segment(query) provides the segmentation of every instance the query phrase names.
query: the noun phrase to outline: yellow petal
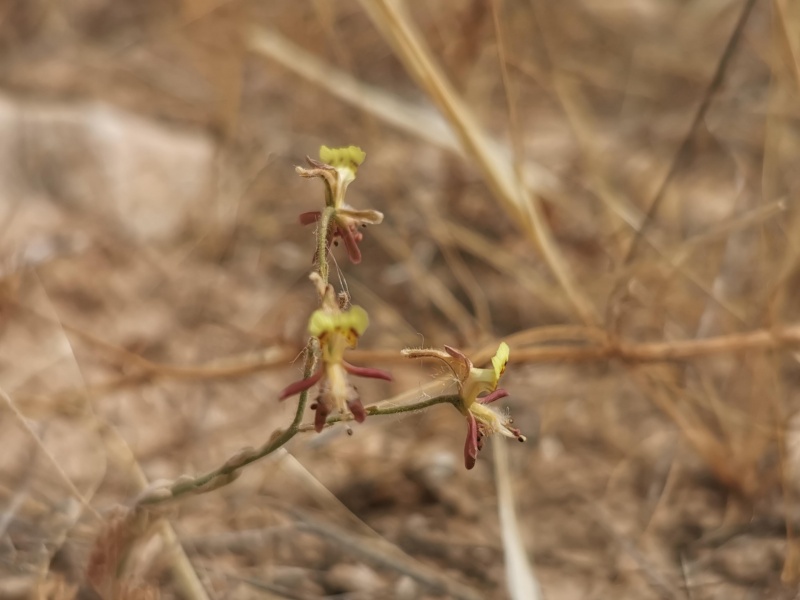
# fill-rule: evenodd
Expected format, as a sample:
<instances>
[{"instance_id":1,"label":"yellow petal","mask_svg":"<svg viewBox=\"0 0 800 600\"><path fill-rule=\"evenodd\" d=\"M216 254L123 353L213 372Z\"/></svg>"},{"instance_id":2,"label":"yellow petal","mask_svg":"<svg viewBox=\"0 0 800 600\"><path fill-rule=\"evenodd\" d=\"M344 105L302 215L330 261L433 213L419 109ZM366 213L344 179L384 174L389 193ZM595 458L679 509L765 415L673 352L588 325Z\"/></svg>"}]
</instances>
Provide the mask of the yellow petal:
<instances>
[{"instance_id":1,"label":"yellow petal","mask_svg":"<svg viewBox=\"0 0 800 600\"><path fill-rule=\"evenodd\" d=\"M322 310L316 310L311 316L308 327L309 332L315 337L319 337L326 332L330 332L336 329L336 315L330 313Z\"/></svg>"},{"instance_id":2,"label":"yellow petal","mask_svg":"<svg viewBox=\"0 0 800 600\"><path fill-rule=\"evenodd\" d=\"M509 356L509 346L503 341L492 359L492 368L470 368L465 378L461 380L461 396L464 403L467 408L471 407L481 394L493 392L497 387L499 380L505 369Z\"/></svg>"},{"instance_id":3,"label":"yellow petal","mask_svg":"<svg viewBox=\"0 0 800 600\"><path fill-rule=\"evenodd\" d=\"M343 167L348 168L355 172L358 166L362 164L365 159L366 154L358 146L352 146L340 148L330 148L323 145L320 149L320 158L324 163L337 168Z\"/></svg>"},{"instance_id":4,"label":"yellow petal","mask_svg":"<svg viewBox=\"0 0 800 600\"><path fill-rule=\"evenodd\" d=\"M352 306L349 310L342 314L343 322L343 328L355 331L358 336L362 336L369 324L369 318L366 310L359 306Z\"/></svg>"},{"instance_id":5,"label":"yellow petal","mask_svg":"<svg viewBox=\"0 0 800 600\"><path fill-rule=\"evenodd\" d=\"M352 306L349 310L341 313L333 313L322 310L316 310L311 316L308 327L310 334L316 337L319 337L326 333L335 331L346 332L354 331L357 336L361 336L369 325L369 319L366 310L359 306Z\"/></svg>"},{"instance_id":6,"label":"yellow petal","mask_svg":"<svg viewBox=\"0 0 800 600\"><path fill-rule=\"evenodd\" d=\"M495 385L504 372L509 359L510 351L509 346L504 342L501 343L495 355L492 359L492 363L495 375Z\"/></svg>"}]
</instances>

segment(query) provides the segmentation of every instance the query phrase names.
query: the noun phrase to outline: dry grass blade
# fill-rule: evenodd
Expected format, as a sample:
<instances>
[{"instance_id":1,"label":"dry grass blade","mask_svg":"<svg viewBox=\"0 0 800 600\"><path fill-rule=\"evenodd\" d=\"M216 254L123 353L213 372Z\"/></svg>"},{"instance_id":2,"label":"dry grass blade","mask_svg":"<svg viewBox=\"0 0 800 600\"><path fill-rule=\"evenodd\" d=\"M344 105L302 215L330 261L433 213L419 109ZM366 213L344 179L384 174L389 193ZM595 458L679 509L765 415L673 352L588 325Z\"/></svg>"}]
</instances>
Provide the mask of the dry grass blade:
<instances>
[{"instance_id":1,"label":"dry grass blade","mask_svg":"<svg viewBox=\"0 0 800 600\"><path fill-rule=\"evenodd\" d=\"M75 484L52 453L47 449L39 435L33 428L28 420L8 393L4 390L0 388L0 397L23 429L31 438L41 452L52 466L69 491L80 503L85 508L94 516L99 519L101 518L98 512L90 505L89 500L84 494Z\"/></svg>"},{"instance_id":2,"label":"dry grass blade","mask_svg":"<svg viewBox=\"0 0 800 600\"><path fill-rule=\"evenodd\" d=\"M390 255L399 263L403 264L419 293L428 296L430 302L445 314L454 326L458 329L465 339L472 339L478 326L473 316L445 285L434 275L426 271L415 258L407 243L393 230L389 229L388 234L375 237ZM384 229L388 229L388 226L384 225Z\"/></svg>"},{"instance_id":3,"label":"dry grass blade","mask_svg":"<svg viewBox=\"0 0 800 600\"><path fill-rule=\"evenodd\" d=\"M563 295L557 286L531 270L519 270L517 257L506 251L491 240L474 230L451 221L442 223L442 227L447 229L447 235L466 252L494 267L497 271L511 278L550 310L557 314L568 314L568 308L564 306Z\"/></svg>"},{"instance_id":4,"label":"dry grass blade","mask_svg":"<svg viewBox=\"0 0 800 600\"><path fill-rule=\"evenodd\" d=\"M160 535L163 545L167 549L168 563L181 593L189 600L211 600L207 592L178 538L177 534L169 522L161 517L154 526L154 531ZM125 471L138 489L145 489L150 484L142 468L127 443L114 428L107 424L98 420L98 427L103 433L105 442Z\"/></svg>"},{"instance_id":5,"label":"dry grass blade","mask_svg":"<svg viewBox=\"0 0 800 600\"><path fill-rule=\"evenodd\" d=\"M464 149L450 125L439 113L426 106L416 105L382 89L362 82L333 65L323 62L274 30L254 26L247 34L249 48L253 52L275 61L291 71L320 86L328 93L380 119L384 122L421 140L461 156L466 156ZM534 191L544 193L555 191L560 188L560 183L553 173L541 165L529 161L525 163L524 176L527 185ZM491 148L491 152L500 156L508 155L509 151L495 140L485 139L484 143Z\"/></svg>"},{"instance_id":6,"label":"dry grass blade","mask_svg":"<svg viewBox=\"0 0 800 600\"><path fill-rule=\"evenodd\" d=\"M514 600L540 600L542 595L539 583L535 575L533 567L528 558L520 532L520 528L514 505L514 495L511 480L506 440L498 436L493 442L495 477L497 491L498 507L505 560L506 579L510 597Z\"/></svg>"},{"instance_id":7,"label":"dry grass blade","mask_svg":"<svg viewBox=\"0 0 800 600\"><path fill-rule=\"evenodd\" d=\"M413 78L431 97L450 122L466 152L483 174L486 181L497 199L526 235L539 249L579 317L587 324L595 324L600 320L596 309L577 284L569 266L564 259L544 218L540 201L523 183L507 158L496 153L471 112L455 91L431 56L414 27L396 4L387 0L362 0L362 5L393 48L395 52Z\"/></svg>"},{"instance_id":8,"label":"dry grass blade","mask_svg":"<svg viewBox=\"0 0 800 600\"><path fill-rule=\"evenodd\" d=\"M446 221L438 212L435 206L423 207L421 202L417 203L430 218L429 228L444 258L455 278L470 300L478 326L482 329L481 336L492 330L492 320L490 307L488 299L479 282L460 254L456 249L458 243L448 227Z\"/></svg>"},{"instance_id":9,"label":"dry grass blade","mask_svg":"<svg viewBox=\"0 0 800 600\"><path fill-rule=\"evenodd\" d=\"M520 218L520 225L529 233L530 225L525 217L528 211L517 185L515 175L507 158L493 153L487 142L484 134L472 114L456 93L423 44L421 37L395 2L364 0L362 5L378 28L385 37L414 80L427 92L452 126L460 143L465 150L465 155L476 161L478 167L483 171L487 181L498 199L511 215Z\"/></svg>"},{"instance_id":10,"label":"dry grass blade","mask_svg":"<svg viewBox=\"0 0 800 600\"><path fill-rule=\"evenodd\" d=\"M364 83L331 65L320 60L276 31L260 27L254 27L247 33L250 51L275 61L308 80L320 85L331 95L373 114L385 122L429 143L456 153L461 153L461 148L452 130L444 119L435 111L427 107L410 104L379 88Z\"/></svg>"},{"instance_id":11,"label":"dry grass blade","mask_svg":"<svg viewBox=\"0 0 800 600\"><path fill-rule=\"evenodd\" d=\"M351 511L300 462L287 450L281 449L278 453L279 466L289 472L292 477L299 481L304 490L329 514L347 521L361 534L379 538L379 534Z\"/></svg>"},{"instance_id":12,"label":"dry grass blade","mask_svg":"<svg viewBox=\"0 0 800 600\"><path fill-rule=\"evenodd\" d=\"M689 146L691 140L698 127L704 118L714 95L722 83L727 69L731 61L734 51L742 36L744 28L757 0L744 0L739 14L727 42L720 55L715 71L706 88L696 108L691 121L679 146L668 166L652 198L648 204L646 219L636 234L627 253L625 263L630 262L633 258L643 235L659 208L669 183L676 173L681 159Z\"/></svg>"},{"instance_id":13,"label":"dry grass blade","mask_svg":"<svg viewBox=\"0 0 800 600\"><path fill-rule=\"evenodd\" d=\"M410 577L432 589L444 593L449 597L461 600L479 600L482 596L469 587L453 579L439 570L419 563L385 540L365 537L354 534L342 527L319 520L304 512L294 508L282 507L298 520L298 529L316 534L333 542L339 547L348 551L366 562L394 570Z\"/></svg>"}]
</instances>

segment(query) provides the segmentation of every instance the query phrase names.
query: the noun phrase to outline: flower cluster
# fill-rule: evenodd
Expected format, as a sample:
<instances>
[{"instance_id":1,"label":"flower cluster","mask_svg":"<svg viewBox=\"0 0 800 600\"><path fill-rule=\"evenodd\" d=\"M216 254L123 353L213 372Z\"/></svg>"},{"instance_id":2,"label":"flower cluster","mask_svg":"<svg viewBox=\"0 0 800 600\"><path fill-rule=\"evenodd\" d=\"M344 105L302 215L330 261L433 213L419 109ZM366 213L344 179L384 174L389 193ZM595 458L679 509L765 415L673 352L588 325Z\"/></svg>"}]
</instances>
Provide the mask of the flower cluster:
<instances>
[{"instance_id":1,"label":"flower cluster","mask_svg":"<svg viewBox=\"0 0 800 600\"><path fill-rule=\"evenodd\" d=\"M346 350L354 348L370 323L367 313L361 306L350 305L349 295L344 292L337 295L328 281L328 253L330 246L341 239L352 262L359 263L362 257L359 242L364 238L359 228L383 222L383 214L373 209L356 209L345 203L345 195L365 157L365 152L354 146L332 149L322 145L319 160L306 157L310 168L297 167L296 171L302 177L322 179L325 187L325 207L321 210L301 213L299 222L304 225L318 223L320 227L316 259L317 271L311 275L320 296L320 308L314 311L309 320L308 330L315 341L308 349L318 361L318 368L310 375L287 386L279 395L280 401L300 393L303 406L306 392L318 384L318 394L311 408L315 410L314 427L317 432L322 431L334 411L360 422L368 416L356 387L350 382L349 376L391 380L391 374L376 368L354 366L344 359ZM467 436L464 448L464 459L467 470L473 468L486 436L496 433L522 441L526 439L508 417L489 405L509 394L498 385L509 358L509 346L502 342L488 368L476 368L465 354L447 345L442 349L405 349L402 354L411 358L434 358L444 361L454 373L458 389L458 397L441 397L441 401L452 402L467 420ZM392 414L375 408L375 414Z\"/></svg>"},{"instance_id":2,"label":"flower cluster","mask_svg":"<svg viewBox=\"0 0 800 600\"><path fill-rule=\"evenodd\" d=\"M444 361L454 373L459 393L458 408L466 418L468 430L464 450L465 467L472 470L476 462L478 453L482 448L484 438L494 433L517 439L522 442L526 439L517 428L512 426L512 419L488 405L499 399L508 396L507 391L497 387L508 361L510 352L507 344L503 341L492 359L490 368L476 368L468 357L458 350L449 346L444 346L444 350L430 349L404 349L403 355L410 358L434 358Z\"/></svg>"},{"instance_id":3,"label":"flower cluster","mask_svg":"<svg viewBox=\"0 0 800 600\"><path fill-rule=\"evenodd\" d=\"M310 317L308 331L317 341L319 368L310 376L287 386L279 395L280 400L306 391L319 383L319 393L311 408L315 410L314 428L318 433L324 428L328 417L334 411L346 415L350 414L358 422L365 421L366 413L356 388L349 380L348 375L387 380L391 380L391 374L378 369L355 366L344 360L344 351L356 346L358 339L365 331L369 323L367 312L360 306L347 307L350 297L344 292L338 297L328 281L327 255L319 256L320 251L327 250L335 238L342 238L352 263L360 262L361 254L358 244L363 237L357 227L381 223L384 215L374 210L355 210L344 202L345 194L349 185L355 178L358 167L365 160L365 153L356 146L332 149L322 145L319 161L306 157L311 169L297 167L296 171L303 177L319 177L325 184L325 210L302 213L299 218L302 224L320 222L325 231L319 231L321 245L316 260L320 270L310 275L319 293L321 305Z\"/></svg>"}]
</instances>

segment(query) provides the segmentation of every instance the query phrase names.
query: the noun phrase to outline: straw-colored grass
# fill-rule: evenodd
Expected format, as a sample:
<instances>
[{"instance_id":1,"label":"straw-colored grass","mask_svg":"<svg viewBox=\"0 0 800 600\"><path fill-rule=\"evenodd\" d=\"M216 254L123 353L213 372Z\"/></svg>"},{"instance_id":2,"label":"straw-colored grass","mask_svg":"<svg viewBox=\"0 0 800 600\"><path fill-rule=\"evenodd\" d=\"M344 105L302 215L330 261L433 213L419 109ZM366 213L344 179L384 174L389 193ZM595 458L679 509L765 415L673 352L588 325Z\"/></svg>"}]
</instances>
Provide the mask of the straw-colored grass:
<instances>
[{"instance_id":1,"label":"straw-colored grass","mask_svg":"<svg viewBox=\"0 0 800 600\"><path fill-rule=\"evenodd\" d=\"M416 3L393 0L274 2L205 0L68 3L31 0L0 9L0 166L0 388L4 455L0 460L0 596L55 598L315 598L341 594L354 598L699 598L794 597L800 574L797 511L800 467L797 435L800 260L799 178L800 6L787 0L695 3L509 0ZM278 391L314 369L306 349L308 316L319 304L306 276L313 268L370 313L370 327L347 360L392 371L394 383L358 385L369 416L362 425L336 415L319 435L303 402L277 403ZM528 442L505 447L488 440L474 470L463 469L464 422L450 369L403 359L400 349L453 346L484 367L502 339L512 348L503 399ZM314 230L297 224L297 214L320 209L320 187L293 172L321 146L360 145L368 154L347 194L349 204L382 210L386 221L364 231L362 264L351 265L341 246L316 263Z\"/></svg>"}]
</instances>

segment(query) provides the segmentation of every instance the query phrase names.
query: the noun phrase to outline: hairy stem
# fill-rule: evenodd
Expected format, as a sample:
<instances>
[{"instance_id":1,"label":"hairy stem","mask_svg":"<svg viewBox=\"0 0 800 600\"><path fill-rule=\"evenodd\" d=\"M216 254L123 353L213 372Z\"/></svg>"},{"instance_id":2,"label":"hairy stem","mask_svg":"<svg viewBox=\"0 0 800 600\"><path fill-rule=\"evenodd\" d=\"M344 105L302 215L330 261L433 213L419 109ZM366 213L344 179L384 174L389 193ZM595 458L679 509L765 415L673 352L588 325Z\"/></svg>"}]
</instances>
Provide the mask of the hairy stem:
<instances>
[{"instance_id":1,"label":"hairy stem","mask_svg":"<svg viewBox=\"0 0 800 600\"><path fill-rule=\"evenodd\" d=\"M213 490L228 484L237 478L242 468L272 453L292 439L299 430L307 402L308 390L304 390L300 395L294 419L286 430L276 430L267 442L258 448L245 447L219 467L202 475L195 477L182 477L167 486L150 490L141 496L137 502L137 507L143 507L157 504L187 495L198 494ZM310 377L316 364L317 356L316 340L312 340L306 350L306 359L304 367L304 378Z\"/></svg>"},{"instance_id":2,"label":"hairy stem","mask_svg":"<svg viewBox=\"0 0 800 600\"><path fill-rule=\"evenodd\" d=\"M446 395L435 397L415 403L401 406L387 407L369 406L365 409L367 416L387 416L420 411L435 405L449 403L456 406L459 401L459 395ZM345 414L343 415L336 415L326 420L325 427L328 427L336 423L349 421L353 420L353 414ZM311 424L306 424L299 428L298 433L303 432L313 431L315 427Z\"/></svg>"},{"instance_id":3,"label":"hairy stem","mask_svg":"<svg viewBox=\"0 0 800 600\"><path fill-rule=\"evenodd\" d=\"M453 395L444 395L431 398L412 404L400 406L380 408L381 407L367 407L367 414L371 416L376 415L386 416L400 414L422 410L438 404L450 403L456 407L461 400L459 396L455 394Z\"/></svg>"},{"instance_id":4,"label":"hairy stem","mask_svg":"<svg viewBox=\"0 0 800 600\"><path fill-rule=\"evenodd\" d=\"M323 290L327 286L329 277L328 250L328 242L332 219L335 214L336 210L333 206L326 206L321 215L319 223L317 245L317 259L318 271L323 283Z\"/></svg>"},{"instance_id":5,"label":"hairy stem","mask_svg":"<svg viewBox=\"0 0 800 600\"><path fill-rule=\"evenodd\" d=\"M136 504L136 508L145 509L190 495L197 495L218 489L234 481L239 475L244 467L271 454L283 446L299 433L315 430L313 424L300 425L307 401L308 390L301 393L297 412L291 425L286 430L277 430L265 444L258 449L248 448L242 449L218 468L196 477L183 476L171 483L152 490L141 496ZM375 406L365 408L369 416L386 416L419 411L438 404L451 404L456 405L459 401L459 395L443 395L407 405L382 408ZM309 348L306 364L305 375L309 376L315 365L316 352ZM339 422L349 421L353 418L351 414L333 416L326 421L326 427Z\"/></svg>"}]
</instances>

